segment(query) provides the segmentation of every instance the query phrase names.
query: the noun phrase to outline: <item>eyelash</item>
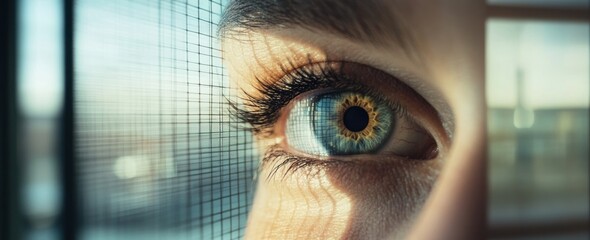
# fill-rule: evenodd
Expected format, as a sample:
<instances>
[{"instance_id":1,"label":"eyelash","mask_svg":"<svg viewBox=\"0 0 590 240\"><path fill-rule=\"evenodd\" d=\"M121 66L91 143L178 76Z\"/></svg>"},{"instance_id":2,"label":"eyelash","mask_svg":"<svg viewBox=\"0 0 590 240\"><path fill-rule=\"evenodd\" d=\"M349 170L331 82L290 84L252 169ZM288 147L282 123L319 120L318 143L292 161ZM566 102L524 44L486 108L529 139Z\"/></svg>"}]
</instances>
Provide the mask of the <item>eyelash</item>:
<instances>
[{"instance_id":1,"label":"eyelash","mask_svg":"<svg viewBox=\"0 0 590 240\"><path fill-rule=\"evenodd\" d=\"M273 128L281 114L281 110L289 104L293 99L299 95L309 91L321 89L350 90L373 95L379 100L383 101L389 104L393 112L401 116L407 116L407 111L397 103L387 99L380 94L372 90L368 87L352 80L338 69L336 69L327 63L311 63L303 67L295 68L295 70L290 71L283 69L283 77L275 82L269 83L262 78L256 77L255 85L260 97L256 97L243 91L242 104L230 101L230 114L250 127L243 127L242 129L250 131L259 136L265 137L273 134ZM310 66L319 67L319 72ZM346 64L343 62L331 62L335 63Z\"/></svg>"},{"instance_id":2,"label":"eyelash","mask_svg":"<svg viewBox=\"0 0 590 240\"><path fill-rule=\"evenodd\" d=\"M349 90L370 94L380 101L386 102L397 116L404 117L408 116L406 110L397 103L385 97L380 93L361 83L352 79L340 71L345 62L326 62L322 63L310 63L291 71L282 68L283 77L272 83L262 80L267 78L256 77L255 85L259 98L242 90L242 104L230 101L230 114L242 122L242 129L249 131L262 138L272 136L274 132L274 127L281 115L281 110L299 95L310 91L322 89L331 89L340 91ZM259 170L272 166L265 180L273 179L278 171L284 169L283 178L297 171L306 171L306 175L311 175L318 170L331 166L343 167L352 161L336 157L327 161L319 161L315 158L296 155L284 150L278 144L270 147L264 156ZM337 63L340 67L336 68L330 63Z\"/></svg>"},{"instance_id":3,"label":"eyelash","mask_svg":"<svg viewBox=\"0 0 590 240\"><path fill-rule=\"evenodd\" d=\"M312 171L317 171L321 169L330 165L342 164L349 163L349 161L338 159L327 161L319 161L315 159L307 157L298 156L285 151L285 150L280 149L279 145L275 145L270 147L269 151L264 156L262 164L261 169L267 166L273 166L266 178L267 181L275 177L278 171L282 169L286 169L281 177L282 180L289 175L297 171L306 170L306 175L310 176L314 174Z\"/></svg>"}]
</instances>

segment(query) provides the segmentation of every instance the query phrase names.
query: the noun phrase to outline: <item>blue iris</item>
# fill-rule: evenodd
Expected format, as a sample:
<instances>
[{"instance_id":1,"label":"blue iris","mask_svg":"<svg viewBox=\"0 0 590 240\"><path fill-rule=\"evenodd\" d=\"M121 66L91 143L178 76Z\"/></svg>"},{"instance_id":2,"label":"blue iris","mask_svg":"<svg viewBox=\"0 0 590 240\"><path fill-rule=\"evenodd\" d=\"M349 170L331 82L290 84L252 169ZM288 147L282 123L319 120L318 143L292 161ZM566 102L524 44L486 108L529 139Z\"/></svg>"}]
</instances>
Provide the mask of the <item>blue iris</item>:
<instances>
[{"instance_id":1,"label":"blue iris","mask_svg":"<svg viewBox=\"0 0 590 240\"><path fill-rule=\"evenodd\" d=\"M376 152L388 140L393 124L393 114L391 109L385 104L368 95L354 92L332 92L302 99L295 103L289 114L286 124L285 133L288 144L298 150L310 154L322 156L362 154Z\"/></svg>"}]
</instances>

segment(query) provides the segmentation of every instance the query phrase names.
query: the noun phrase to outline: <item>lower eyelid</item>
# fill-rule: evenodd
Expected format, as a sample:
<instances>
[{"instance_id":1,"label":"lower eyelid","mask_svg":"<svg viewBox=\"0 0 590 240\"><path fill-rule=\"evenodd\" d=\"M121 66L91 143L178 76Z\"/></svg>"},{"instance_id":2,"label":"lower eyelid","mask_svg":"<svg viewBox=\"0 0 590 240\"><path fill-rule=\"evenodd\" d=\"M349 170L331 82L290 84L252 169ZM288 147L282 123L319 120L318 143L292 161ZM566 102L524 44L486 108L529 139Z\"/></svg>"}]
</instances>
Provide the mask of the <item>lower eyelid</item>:
<instances>
[{"instance_id":1,"label":"lower eyelid","mask_svg":"<svg viewBox=\"0 0 590 240\"><path fill-rule=\"evenodd\" d=\"M260 168L260 172L266 175L266 180L285 180L296 174L299 176L308 177L312 177L317 174L329 165L336 164L338 163L335 161L328 161L315 159L305 156L297 156L285 150L280 144L275 144L277 145L270 146L264 155Z\"/></svg>"},{"instance_id":2,"label":"lower eyelid","mask_svg":"<svg viewBox=\"0 0 590 240\"><path fill-rule=\"evenodd\" d=\"M317 180L324 177L329 173L330 178L340 178L339 175L356 174L369 176L373 176L384 171L407 171L411 169L436 169L436 166L443 163L439 158L431 161L409 161L405 157L377 155L361 155L342 157L330 157L323 159L296 154L291 152L280 144L276 144L269 147L264 155L259 171L265 181L279 181L285 183L293 182L295 184L300 181L308 181Z\"/></svg>"}]
</instances>

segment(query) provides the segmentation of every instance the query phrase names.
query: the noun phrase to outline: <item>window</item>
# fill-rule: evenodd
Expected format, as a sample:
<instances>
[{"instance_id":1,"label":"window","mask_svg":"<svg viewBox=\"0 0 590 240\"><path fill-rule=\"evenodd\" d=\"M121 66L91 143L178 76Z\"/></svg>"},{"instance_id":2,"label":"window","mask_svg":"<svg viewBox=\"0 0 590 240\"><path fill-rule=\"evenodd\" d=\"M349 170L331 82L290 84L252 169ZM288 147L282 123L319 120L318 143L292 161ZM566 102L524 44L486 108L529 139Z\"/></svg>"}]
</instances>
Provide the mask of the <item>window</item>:
<instances>
[{"instance_id":1,"label":"window","mask_svg":"<svg viewBox=\"0 0 590 240\"><path fill-rule=\"evenodd\" d=\"M486 78L488 109L489 179L488 212L491 237L508 238L539 237L543 235L550 239L588 239L587 229L589 205L588 153L589 82L590 50L589 31L590 27L587 21L570 21L527 18L523 13L524 19L490 18L487 23Z\"/></svg>"},{"instance_id":2,"label":"window","mask_svg":"<svg viewBox=\"0 0 590 240\"><path fill-rule=\"evenodd\" d=\"M76 159L82 239L239 239L245 224L250 202L257 159L252 144L252 136L247 132L239 129L239 123L229 117L227 99L231 98L229 82L222 66L221 53L216 34L224 3L220 1L126 1L109 2L89 0L79 0L75 6L75 87Z\"/></svg>"}]
</instances>

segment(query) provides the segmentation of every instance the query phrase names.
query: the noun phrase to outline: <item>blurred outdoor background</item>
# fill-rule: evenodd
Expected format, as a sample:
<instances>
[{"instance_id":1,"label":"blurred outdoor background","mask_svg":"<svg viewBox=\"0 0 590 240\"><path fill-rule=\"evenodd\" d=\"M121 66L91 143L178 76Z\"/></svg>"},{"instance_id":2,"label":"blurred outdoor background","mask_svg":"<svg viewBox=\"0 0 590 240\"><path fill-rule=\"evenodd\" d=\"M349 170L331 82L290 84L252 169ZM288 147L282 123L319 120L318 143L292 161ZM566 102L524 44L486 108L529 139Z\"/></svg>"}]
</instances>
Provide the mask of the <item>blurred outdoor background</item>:
<instances>
[{"instance_id":1,"label":"blurred outdoor background","mask_svg":"<svg viewBox=\"0 0 590 240\"><path fill-rule=\"evenodd\" d=\"M493 9L499 16L489 18L487 24L486 49L486 88L488 107L488 187L488 214L491 237L501 239L589 239L589 167L590 47L590 26L587 19L575 19L567 9L577 9L588 14L589 1L497 1L492 4L519 4L522 10L509 13L504 9Z\"/></svg>"},{"instance_id":2,"label":"blurred outdoor background","mask_svg":"<svg viewBox=\"0 0 590 240\"><path fill-rule=\"evenodd\" d=\"M242 239L256 178L257 157L251 134L236 127L237 121L229 117L227 99L238 101L229 94L230 88L222 62L216 31L226 0L20 0L0 0L0 25L6 36L2 41L0 111L0 239ZM588 0L488 0L488 19L486 27L486 74L489 152L488 177L488 199L489 239L589 239L589 168L590 46L589 4Z\"/></svg>"},{"instance_id":3,"label":"blurred outdoor background","mask_svg":"<svg viewBox=\"0 0 590 240\"><path fill-rule=\"evenodd\" d=\"M239 100L229 95L229 82L222 66L221 52L217 36L217 25L227 1L136 1L80 0L72 1L50 0L25 0L16 2L19 12L18 95L19 129L17 133L23 145L18 149L20 172L19 180L21 216L19 220L18 239L175 239L238 239L242 237L252 199L257 160L250 133L240 129L237 120L230 117L228 100ZM63 130L72 129L74 141L67 150L61 147L67 144ZM68 83L73 94L67 100ZM68 63L66 54L72 54L72 63ZM74 114L66 117L69 108ZM69 38L71 45L63 45Z\"/></svg>"}]
</instances>

